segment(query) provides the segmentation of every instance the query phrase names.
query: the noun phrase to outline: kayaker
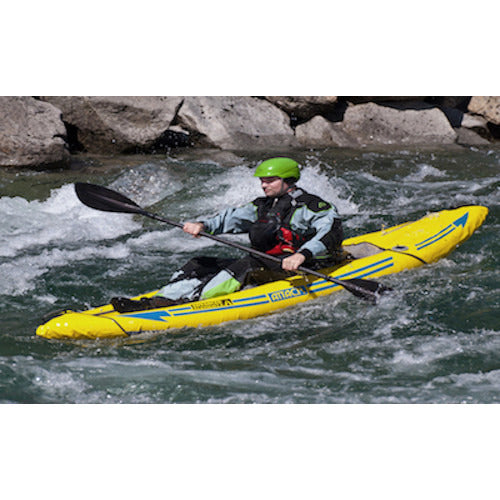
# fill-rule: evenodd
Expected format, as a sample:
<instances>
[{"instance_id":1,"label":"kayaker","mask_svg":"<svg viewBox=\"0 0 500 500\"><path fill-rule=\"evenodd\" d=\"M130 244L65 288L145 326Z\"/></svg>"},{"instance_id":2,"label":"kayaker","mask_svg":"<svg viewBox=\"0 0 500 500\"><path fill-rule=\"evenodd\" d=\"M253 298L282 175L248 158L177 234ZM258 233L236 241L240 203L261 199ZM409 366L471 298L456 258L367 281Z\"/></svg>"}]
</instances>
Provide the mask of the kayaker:
<instances>
[{"instance_id":1,"label":"kayaker","mask_svg":"<svg viewBox=\"0 0 500 500\"><path fill-rule=\"evenodd\" d=\"M341 244L343 239L342 223L334 205L296 186L300 176L299 164L291 158L278 157L266 160L259 164L253 176L260 178L264 195L241 207L226 209L213 217L194 222L186 222L182 228L185 232L198 238L201 230L212 234L235 233L248 233L252 247L263 252L282 258L281 264L251 255L237 259L231 259L205 256L193 258L172 276L171 280L152 297L135 300L124 298L113 298L111 303L118 312L127 312L149 309L216 297L234 292L248 284L261 284L288 276L305 262L309 268L316 269L333 265L342 260Z\"/></svg>"}]
</instances>

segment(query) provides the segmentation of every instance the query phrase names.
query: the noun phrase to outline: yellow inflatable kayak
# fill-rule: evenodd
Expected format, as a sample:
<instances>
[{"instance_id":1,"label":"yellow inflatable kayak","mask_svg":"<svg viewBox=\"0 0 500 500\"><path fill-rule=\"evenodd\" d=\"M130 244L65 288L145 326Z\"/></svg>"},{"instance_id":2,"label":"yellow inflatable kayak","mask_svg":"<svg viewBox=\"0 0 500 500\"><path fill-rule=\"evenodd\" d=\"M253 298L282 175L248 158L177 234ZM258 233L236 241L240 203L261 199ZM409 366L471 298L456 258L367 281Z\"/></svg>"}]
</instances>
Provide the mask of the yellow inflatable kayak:
<instances>
[{"instance_id":1,"label":"yellow inflatable kayak","mask_svg":"<svg viewBox=\"0 0 500 500\"><path fill-rule=\"evenodd\" d=\"M188 327L197 327L213 325L228 321L247 319L266 314L341 290L343 287L323 279L305 275L299 275L286 279L272 282L216 298L152 310L124 313L116 312L110 304L81 312L65 311L37 328L37 335L50 339L86 339L125 337L146 332L173 330ZM345 240L342 247L353 257L342 265L320 271L336 279L375 278L413 268L436 261L445 256L466 239L482 224L488 212L488 208L481 206L465 206L459 208L432 213L418 220ZM155 291L137 297L152 296Z\"/></svg>"}]
</instances>

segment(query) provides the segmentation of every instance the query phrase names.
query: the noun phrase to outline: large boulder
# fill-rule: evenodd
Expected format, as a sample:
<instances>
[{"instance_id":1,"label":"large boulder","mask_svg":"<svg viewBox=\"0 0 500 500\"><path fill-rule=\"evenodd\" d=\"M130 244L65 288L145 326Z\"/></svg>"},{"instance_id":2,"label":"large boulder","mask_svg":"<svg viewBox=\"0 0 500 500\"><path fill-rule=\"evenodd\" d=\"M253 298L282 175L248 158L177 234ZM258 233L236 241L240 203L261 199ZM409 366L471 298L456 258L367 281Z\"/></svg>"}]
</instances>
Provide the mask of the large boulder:
<instances>
[{"instance_id":1,"label":"large boulder","mask_svg":"<svg viewBox=\"0 0 500 500\"><path fill-rule=\"evenodd\" d=\"M79 144L80 148L90 153L123 153L153 149L156 142L162 138L169 128L182 101L182 97L129 97L125 96L115 97L92 96L88 97L42 97L42 99L58 107L62 112L64 122L68 124L74 134L73 141Z\"/></svg>"},{"instance_id":2,"label":"large boulder","mask_svg":"<svg viewBox=\"0 0 500 500\"><path fill-rule=\"evenodd\" d=\"M292 120L292 123L296 122L303 122L309 120L315 115L328 113L334 108L337 101L337 96L266 96L265 99L287 113Z\"/></svg>"},{"instance_id":3,"label":"large boulder","mask_svg":"<svg viewBox=\"0 0 500 500\"><path fill-rule=\"evenodd\" d=\"M358 146L365 145L389 145L398 144L409 145L432 144L450 144L455 142L457 136L443 112L437 108L407 109L396 109L392 107L381 106L374 103L347 106L342 122L332 123L314 118L316 128L320 126L320 132L307 124L298 126L296 131L298 140L301 145L313 144L318 145Z\"/></svg>"},{"instance_id":4,"label":"large boulder","mask_svg":"<svg viewBox=\"0 0 500 500\"><path fill-rule=\"evenodd\" d=\"M293 131L289 124L289 118L287 114L265 100L251 97L186 97L176 117L176 123L190 134L193 144L206 147L213 147L230 150L261 149L276 147L287 147L295 145L296 141Z\"/></svg>"},{"instance_id":5,"label":"large boulder","mask_svg":"<svg viewBox=\"0 0 500 500\"><path fill-rule=\"evenodd\" d=\"M359 145L357 138L353 136L336 123L333 123L321 116L315 116L312 119L296 128L296 137L300 146L309 147L323 147L327 146L344 147L354 147Z\"/></svg>"},{"instance_id":6,"label":"large boulder","mask_svg":"<svg viewBox=\"0 0 500 500\"><path fill-rule=\"evenodd\" d=\"M61 112L55 107L50 104L39 101L31 97L0 97L0 166L32 167L37 166L53 167L66 165L69 160L69 154L65 140L66 130L61 117Z\"/></svg>"},{"instance_id":7,"label":"large boulder","mask_svg":"<svg viewBox=\"0 0 500 500\"><path fill-rule=\"evenodd\" d=\"M470 112L484 117L487 121L496 125L500 125L500 97L486 96L473 96L468 106L469 113Z\"/></svg>"},{"instance_id":8,"label":"large boulder","mask_svg":"<svg viewBox=\"0 0 500 500\"><path fill-rule=\"evenodd\" d=\"M396 109L391 107L381 106L374 103L369 103L350 107L346 111L342 125L349 133L356 136L361 144L449 144L455 142L456 134L443 112L437 108L421 109L417 110L411 109Z\"/></svg>"}]
</instances>

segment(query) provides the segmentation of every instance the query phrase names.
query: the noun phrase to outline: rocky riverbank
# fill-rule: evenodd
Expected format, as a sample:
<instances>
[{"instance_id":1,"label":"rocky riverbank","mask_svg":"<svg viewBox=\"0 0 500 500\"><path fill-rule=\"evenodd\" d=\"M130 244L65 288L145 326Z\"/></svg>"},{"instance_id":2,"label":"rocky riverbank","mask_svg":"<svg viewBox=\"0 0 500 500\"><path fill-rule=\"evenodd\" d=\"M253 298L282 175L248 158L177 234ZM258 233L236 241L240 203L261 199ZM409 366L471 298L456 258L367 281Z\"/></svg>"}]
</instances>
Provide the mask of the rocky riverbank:
<instances>
[{"instance_id":1,"label":"rocky riverbank","mask_svg":"<svg viewBox=\"0 0 500 500\"><path fill-rule=\"evenodd\" d=\"M104 154L163 153L173 148L212 148L231 151L250 150L281 150L285 152L294 148L405 146L429 146L438 145L485 146L500 141L500 97L461 96L449 97L340 97L334 96L312 97L281 97L277 96L255 97L53 97L0 97L0 167L61 168L70 164L71 154L81 152Z\"/></svg>"}]
</instances>

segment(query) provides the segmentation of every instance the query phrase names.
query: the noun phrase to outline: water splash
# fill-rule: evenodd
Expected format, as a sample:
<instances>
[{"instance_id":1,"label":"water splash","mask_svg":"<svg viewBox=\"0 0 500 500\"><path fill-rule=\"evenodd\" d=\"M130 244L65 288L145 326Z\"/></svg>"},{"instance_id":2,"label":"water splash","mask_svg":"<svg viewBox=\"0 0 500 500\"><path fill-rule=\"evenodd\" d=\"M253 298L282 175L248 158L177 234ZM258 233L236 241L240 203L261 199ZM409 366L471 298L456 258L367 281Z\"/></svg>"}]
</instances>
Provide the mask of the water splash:
<instances>
[{"instance_id":1,"label":"water splash","mask_svg":"<svg viewBox=\"0 0 500 500\"><path fill-rule=\"evenodd\" d=\"M9 198L5 197L0 198L0 217L7 222L0 226L0 257L13 257L29 251L35 252L39 249L51 245L64 245L77 242L111 240L123 235L127 234L140 227L138 223L133 221L132 216L120 214L104 213L89 208L81 204L74 191L73 185L69 184L57 189L52 190L49 198L43 202L37 200L28 201L20 197Z\"/></svg>"},{"instance_id":2,"label":"water splash","mask_svg":"<svg viewBox=\"0 0 500 500\"><path fill-rule=\"evenodd\" d=\"M178 266L194 255L234 252L202 239L194 239L176 229L145 218L94 211L82 205L73 194L73 174L61 174L9 177L9 192L22 194L0 197L0 258L2 330L0 337L0 402L156 403L177 402L250 403L485 403L498 402L499 386L498 270L499 180L500 154L496 151L401 152L331 151L298 153L304 167L300 186L336 203L349 236L423 216L428 211L463 202L488 205L490 213L484 225L470 239L448 257L434 264L379 280L396 290L373 308L344 291L268 316L201 329L190 329L119 341L56 343L33 337L38 318L57 302L57 307L97 305L118 294L129 295L158 288ZM193 161L151 157L145 164L132 168L118 166L99 175L99 182L122 192L139 203L175 220L191 220L231 205L240 205L262 194L258 182L252 175L255 162L242 158L231 169L213 160ZM36 178L55 185L47 199L38 200L26 191Z\"/></svg>"}]
</instances>

